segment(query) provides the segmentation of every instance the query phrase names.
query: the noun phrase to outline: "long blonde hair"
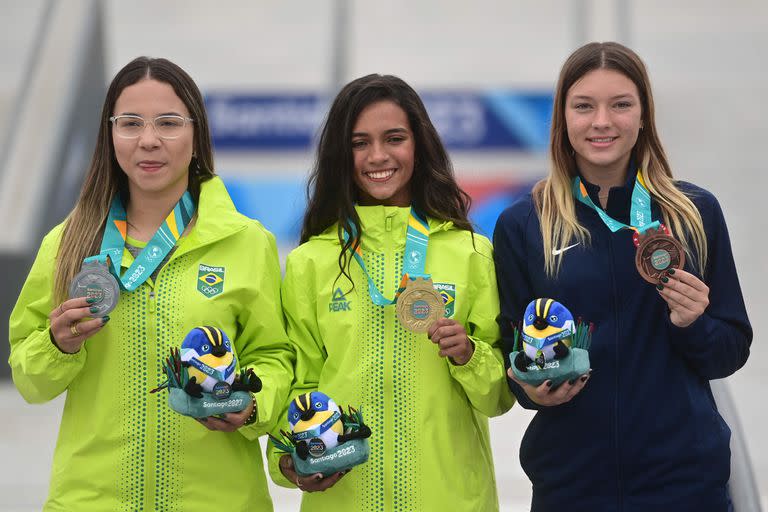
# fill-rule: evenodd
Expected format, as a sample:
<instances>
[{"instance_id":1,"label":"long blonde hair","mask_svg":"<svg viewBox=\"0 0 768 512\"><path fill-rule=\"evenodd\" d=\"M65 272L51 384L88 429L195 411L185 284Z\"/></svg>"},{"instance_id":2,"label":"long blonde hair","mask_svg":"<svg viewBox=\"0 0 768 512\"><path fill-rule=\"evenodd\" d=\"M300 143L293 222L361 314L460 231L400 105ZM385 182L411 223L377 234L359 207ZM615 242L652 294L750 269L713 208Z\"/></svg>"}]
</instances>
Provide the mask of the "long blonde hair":
<instances>
[{"instance_id":1,"label":"long blonde hair","mask_svg":"<svg viewBox=\"0 0 768 512\"><path fill-rule=\"evenodd\" d=\"M550 150L551 165L549 176L535 185L533 193L534 203L539 216L543 243L546 274L551 277L557 275L562 261L562 253L557 256L552 255L553 248L574 242L589 243L590 235L587 229L578 222L571 187L573 177L577 175L577 167L573 149L568 138L565 116L565 100L571 86L589 72L598 69L607 69L620 72L634 83L638 89L642 111L642 127L633 150L635 161L640 164L645 182L653 200L659 205L664 223L684 246L687 258L703 274L707 259L707 242L700 213L691 200L676 187L669 164L656 130L654 103L647 71L639 56L623 45L613 42L598 43L594 42L581 47L571 54L562 67L555 93L552 118Z\"/></svg>"},{"instance_id":2,"label":"long blonde hair","mask_svg":"<svg viewBox=\"0 0 768 512\"><path fill-rule=\"evenodd\" d=\"M194 156L190 166L195 172L189 172L188 188L196 201L199 196L200 184L214 176L213 158L209 127L201 93L190 76L176 64L161 58L139 57L130 62L116 74L109 87L103 106L95 150L77 203L66 219L57 256L57 263L54 278L54 296L57 303L67 299L69 284L80 268L84 258L99 253L104 228L111 203L116 194L120 194L125 202L129 199L127 177L118 164L115 155L109 118L113 113L115 103L125 88L145 79L152 79L169 84L188 109L194 122L193 150Z\"/></svg>"}]
</instances>

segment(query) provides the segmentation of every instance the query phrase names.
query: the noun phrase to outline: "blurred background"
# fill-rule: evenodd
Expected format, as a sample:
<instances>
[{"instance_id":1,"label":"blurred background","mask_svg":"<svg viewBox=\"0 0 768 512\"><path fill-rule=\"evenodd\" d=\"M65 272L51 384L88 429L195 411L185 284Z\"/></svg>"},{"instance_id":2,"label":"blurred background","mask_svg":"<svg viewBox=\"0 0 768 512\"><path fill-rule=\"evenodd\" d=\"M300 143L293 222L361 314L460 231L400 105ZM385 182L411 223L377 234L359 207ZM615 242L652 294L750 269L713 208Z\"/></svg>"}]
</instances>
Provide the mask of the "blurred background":
<instances>
[{"instance_id":1,"label":"blurred background","mask_svg":"<svg viewBox=\"0 0 768 512\"><path fill-rule=\"evenodd\" d=\"M23 0L0 0L0 197L2 286L0 290L0 327L7 332L7 319L42 236L72 208L94 145L100 110L107 84L117 70L138 55L169 58L190 73L206 96L216 151L216 166L241 212L261 220L278 238L282 260L296 244L305 198L305 177L312 163L312 142L332 97L348 80L373 72L399 75L419 92L451 153L461 185L474 197L473 219L481 232L490 235L499 212L547 171L546 151L553 87L561 64L572 50L590 40L615 40L633 47L647 63L653 85L660 133L677 178L692 181L714 192L724 208L749 314L755 328L752 355L745 368L716 387L719 402L735 434L733 482L743 497L739 510L757 510L768 505L768 443L759 433L768 431L768 417L760 403L768 369L760 322L762 309L768 306L764 198L768 185L761 147L768 133L763 121L768 117L768 2L761 0L538 0L411 1L315 0L311 2L166 0ZM36 406L25 405L11 384L7 364L0 366L0 461L0 511L39 510L46 496L49 470L63 399ZM532 414L517 407L491 423L502 511L529 509L530 484L518 465L519 440ZM276 511L298 510L298 493L272 488ZM0 344L0 358L7 360L8 344Z\"/></svg>"}]
</instances>

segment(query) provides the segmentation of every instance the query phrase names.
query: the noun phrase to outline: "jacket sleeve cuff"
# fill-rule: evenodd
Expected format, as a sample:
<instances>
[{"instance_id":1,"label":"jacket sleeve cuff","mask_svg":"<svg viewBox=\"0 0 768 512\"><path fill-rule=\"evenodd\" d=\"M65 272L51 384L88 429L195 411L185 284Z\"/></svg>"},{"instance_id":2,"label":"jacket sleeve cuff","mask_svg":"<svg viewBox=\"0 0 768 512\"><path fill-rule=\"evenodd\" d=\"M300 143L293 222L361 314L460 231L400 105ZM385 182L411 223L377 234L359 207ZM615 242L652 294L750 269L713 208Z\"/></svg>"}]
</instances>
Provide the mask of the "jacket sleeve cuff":
<instances>
[{"instance_id":1,"label":"jacket sleeve cuff","mask_svg":"<svg viewBox=\"0 0 768 512\"><path fill-rule=\"evenodd\" d=\"M667 324L672 335L670 339L672 343L684 349L692 345L697 345L707 337L709 319L706 312L701 315L692 323L685 327L678 327L672 322L668 313L664 315L666 324Z\"/></svg>"}]
</instances>

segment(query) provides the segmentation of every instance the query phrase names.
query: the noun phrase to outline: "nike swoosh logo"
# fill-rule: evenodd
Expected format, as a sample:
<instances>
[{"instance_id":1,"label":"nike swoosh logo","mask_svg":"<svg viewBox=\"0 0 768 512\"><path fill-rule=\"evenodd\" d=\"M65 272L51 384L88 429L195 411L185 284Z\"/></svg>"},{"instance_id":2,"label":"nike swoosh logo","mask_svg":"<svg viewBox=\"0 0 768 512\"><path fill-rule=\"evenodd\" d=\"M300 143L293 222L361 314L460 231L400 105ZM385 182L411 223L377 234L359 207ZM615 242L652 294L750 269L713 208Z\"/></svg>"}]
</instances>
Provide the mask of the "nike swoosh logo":
<instances>
[{"instance_id":1,"label":"nike swoosh logo","mask_svg":"<svg viewBox=\"0 0 768 512\"><path fill-rule=\"evenodd\" d=\"M557 256L565 252L570 249L579 245L579 242L578 242L574 244L560 249L554 249L552 250L552 254L553 256Z\"/></svg>"}]
</instances>

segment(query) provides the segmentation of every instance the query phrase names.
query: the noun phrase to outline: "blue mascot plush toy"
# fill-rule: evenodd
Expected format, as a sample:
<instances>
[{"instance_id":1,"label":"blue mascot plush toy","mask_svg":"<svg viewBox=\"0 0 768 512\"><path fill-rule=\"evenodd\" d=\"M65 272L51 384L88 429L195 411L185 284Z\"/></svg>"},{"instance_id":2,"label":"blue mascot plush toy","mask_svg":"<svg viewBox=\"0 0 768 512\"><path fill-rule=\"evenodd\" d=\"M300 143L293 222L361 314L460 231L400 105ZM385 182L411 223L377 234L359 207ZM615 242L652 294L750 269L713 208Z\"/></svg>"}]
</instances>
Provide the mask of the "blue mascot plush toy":
<instances>
[{"instance_id":1,"label":"blue mascot plush toy","mask_svg":"<svg viewBox=\"0 0 768 512\"><path fill-rule=\"evenodd\" d=\"M152 392L167 388L169 392L169 406L181 414L197 418L220 415L229 412L239 412L246 408L252 399L251 394L261 391L261 381L250 368L237 373L237 359L233 351L232 343L222 330L212 326L201 326L193 329L187 334L181 345L181 350L171 348L171 354L164 364L167 380Z\"/></svg>"},{"instance_id":2,"label":"blue mascot plush toy","mask_svg":"<svg viewBox=\"0 0 768 512\"><path fill-rule=\"evenodd\" d=\"M288 422L291 428L290 432L281 431L282 440L270 435L272 443L280 450L291 455L298 475L305 476L318 473L327 475L346 470L367 461L370 449L367 438L371 435L370 428L364 424L361 411L348 407L347 414L327 395L319 391L298 395L290 404L288 412Z\"/></svg>"},{"instance_id":3,"label":"blue mascot plush toy","mask_svg":"<svg viewBox=\"0 0 768 512\"><path fill-rule=\"evenodd\" d=\"M527 306L522 323L522 329L514 328L515 349L510 355L510 361L514 374L518 379L531 385L538 386L546 380L551 380L553 387L565 381L577 378L589 370L588 350L591 339L592 325L587 326L580 322L576 323L570 311L560 303L550 298L540 298L534 300ZM522 351L519 347L522 338Z\"/></svg>"}]
</instances>

